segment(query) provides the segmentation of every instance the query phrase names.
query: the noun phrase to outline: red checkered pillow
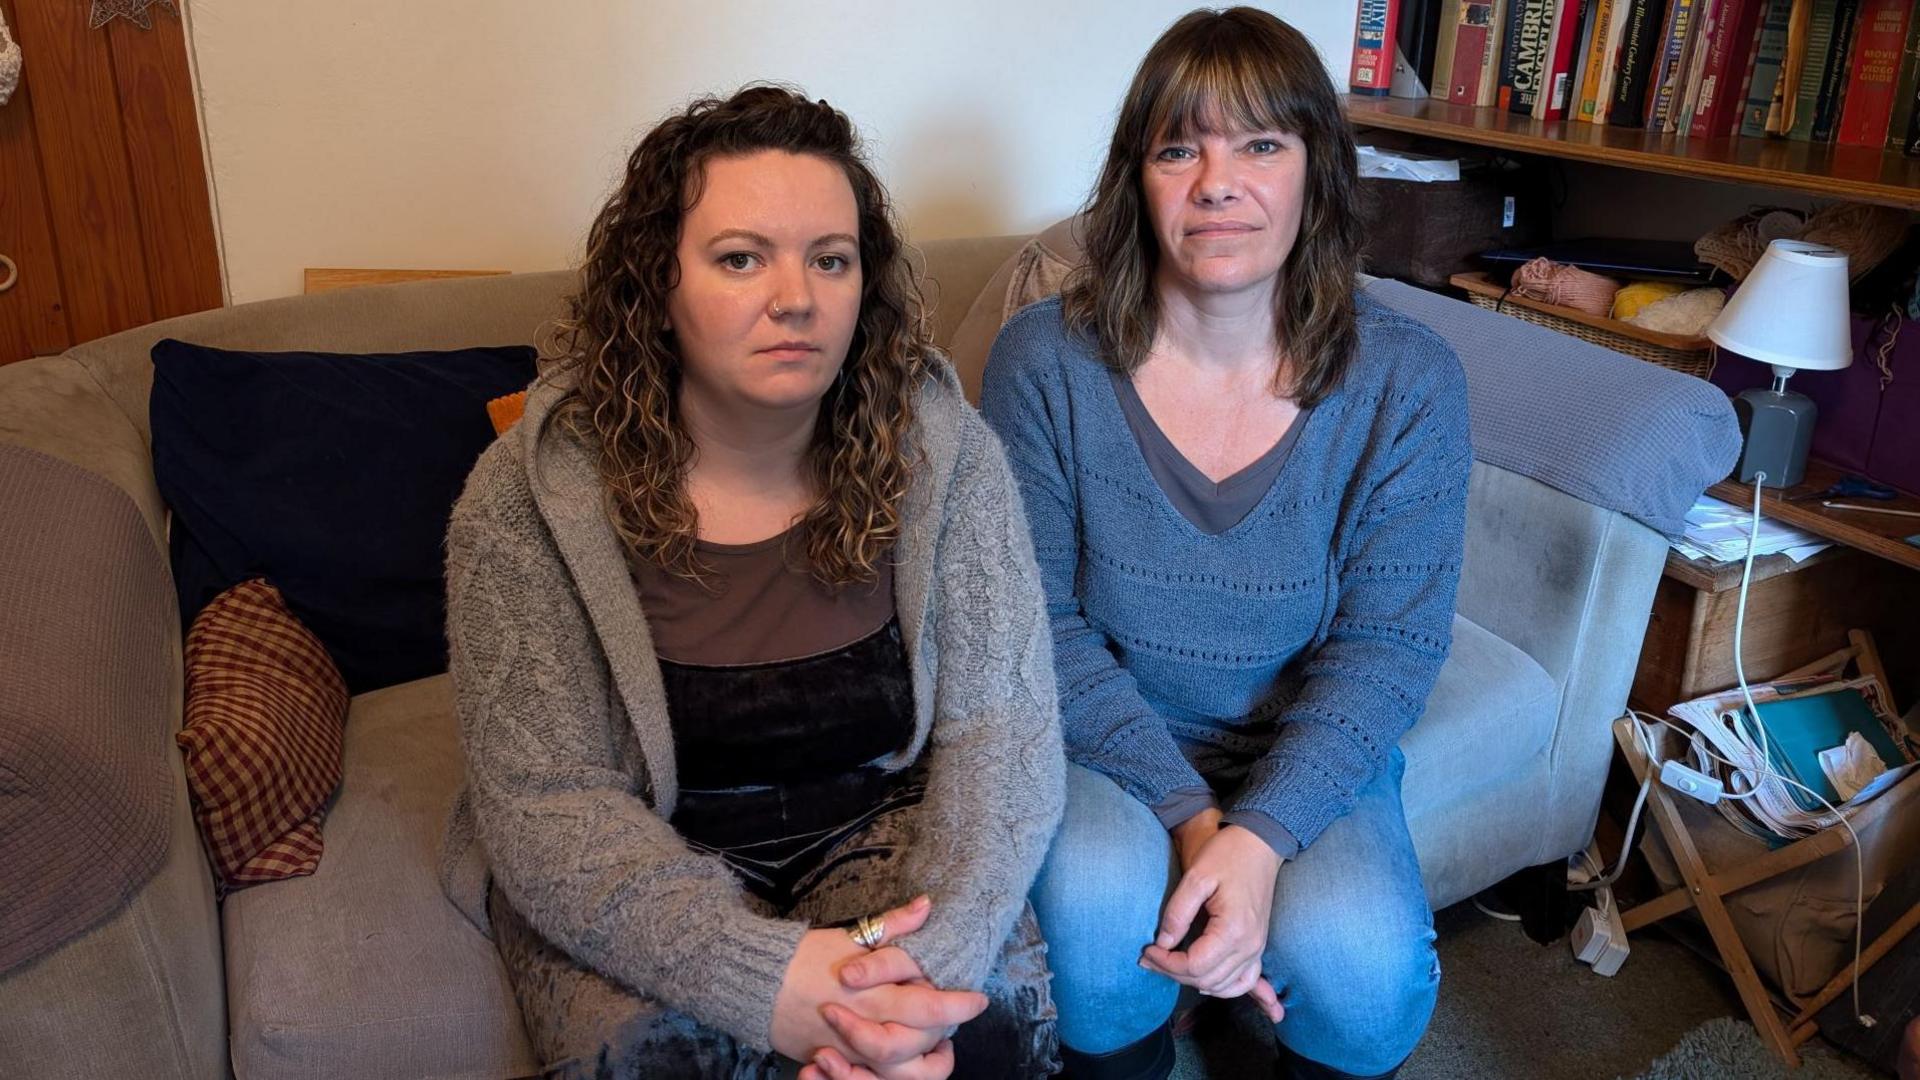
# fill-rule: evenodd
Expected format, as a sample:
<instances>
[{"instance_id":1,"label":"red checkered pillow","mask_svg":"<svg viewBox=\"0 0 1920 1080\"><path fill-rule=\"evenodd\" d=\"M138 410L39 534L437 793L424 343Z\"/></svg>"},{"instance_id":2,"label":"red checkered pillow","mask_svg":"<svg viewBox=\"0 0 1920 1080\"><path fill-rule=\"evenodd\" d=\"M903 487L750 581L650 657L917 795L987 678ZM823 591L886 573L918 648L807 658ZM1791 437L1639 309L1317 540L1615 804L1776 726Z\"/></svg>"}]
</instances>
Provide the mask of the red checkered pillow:
<instances>
[{"instance_id":1,"label":"red checkered pillow","mask_svg":"<svg viewBox=\"0 0 1920 1080\"><path fill-rule=\"evenodd\" d=\"M196 819L222 891L314 872L320 857L322 807L341 780L342 736L349 700L341 674L317 638L290 613L277 588L258 578L231 587L208 604L194 620L185 645L185 727L176 737L186 756L186 771Z\"/></svg>"}]
</instances>

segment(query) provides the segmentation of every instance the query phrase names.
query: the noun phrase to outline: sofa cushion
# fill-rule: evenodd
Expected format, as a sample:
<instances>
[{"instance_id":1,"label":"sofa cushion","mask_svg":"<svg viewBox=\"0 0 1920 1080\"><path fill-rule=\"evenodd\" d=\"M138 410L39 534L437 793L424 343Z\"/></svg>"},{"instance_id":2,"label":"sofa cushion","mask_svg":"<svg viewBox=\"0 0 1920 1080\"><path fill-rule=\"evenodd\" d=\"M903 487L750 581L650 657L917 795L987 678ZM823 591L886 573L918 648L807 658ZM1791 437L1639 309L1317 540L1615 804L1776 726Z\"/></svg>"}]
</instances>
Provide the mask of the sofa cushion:
<instances>
[{"instance_id":1,"label":"sofa cushion","mask_svg":"<svg viewBox=\"0 0 1920 1080\"><path fill-rule=\"evenodd\" d=\"M342 788L327 820L327 853L314 874L238 892L225 901L224 918L232 1059L238 1080L286 1077L421 1078L498 1078L538 1073L511 989L492 943L444 897L436 875L437 851L448 808L462 777L450 681L443 675L355 697L347 724Z\"/></svg>"},{"instance_id":2,"label":"sofa cushion","mask_svg":"<svg viewBox=\"0 0 1920 1080\"><path fill-rule=\"evenodd\" d=\"M150 405L155 479L172 513L172 563L184 621L221 591L248 578L265 577L278 586L293 613L325 644L354 694L442 672L446 667L441 546L452 504L476 457L494 438L485 402L524 387L534 376L533 349L524 346L373 355L239 352L164 340L153 347L155 379Z\"/></svg>"},{"instance_id":3,"label":"sofa cushion","mask_svg":"<svg viewBox=\"0 0 1920 1080\"><path fill-rule=\"evenodd\" d=\"M1507 782L1512 773L1526 766L1547 745L1559 717L1558 686L1545 670L1524 652L1464 617L1454 616L1452 647L1428 699L1426 711L1400 742L1408 764L1403 786L1403 803L1410 820L1430 807L1451 801L1466 788Z\"/></svg>"},{"instance_id":4,"label":"sofa cushion","mask_svg":"<svg viewBox=\"0 0 1920 1080\"><path fill-rule=\"evenodd\" d=\"M185 644L185 726L175 737L184 753L186 772L203 841L222 887L230 889L312 873L323 849L319 824L324 805L339 782L342 731L349 700L339 672L317 639L293 617L273 585L255 578L223 592L196 617Z\"/></svg>"}]
</instances>

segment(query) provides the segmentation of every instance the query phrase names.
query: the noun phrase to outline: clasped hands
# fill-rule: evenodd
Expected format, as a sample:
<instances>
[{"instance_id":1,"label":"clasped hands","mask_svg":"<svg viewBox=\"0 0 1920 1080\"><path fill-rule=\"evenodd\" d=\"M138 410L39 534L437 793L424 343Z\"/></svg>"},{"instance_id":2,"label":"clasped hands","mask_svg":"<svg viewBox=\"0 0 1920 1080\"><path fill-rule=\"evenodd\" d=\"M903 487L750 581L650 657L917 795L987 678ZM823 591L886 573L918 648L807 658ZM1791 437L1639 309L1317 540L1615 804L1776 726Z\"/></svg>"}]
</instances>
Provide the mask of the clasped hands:
<instances>
[{"instance_id":1,"label":"clasped hands","mask_svg":"<svg viewBox=\"0 0 1920 1080\"><path fill-rule=\"evenodd\" d=\"M987 1007L986 995L972 991L948 991L935 988L908 953L890 944L866 951L844 929L815 929L804 934L775 1000L771 1028L773 1049L804 1064L800 1080L944 1080L953 1070L954 1054L950 1034L955 1027L979 1015ZM931 912L931 900L924 896L884 913L883 943L891 943L920 929Z\"/></svg>"},{"instance_id":2,"label":"clasped hands","mask_svg":"<svg viewBox=\"0 0 1920 1080\"><path fill-rule=\"evenodd\" d=\"M1272 1022L1279 1023L1285 1013L1269 981L1262 975L1262 958L1267 942L1276 876L1282 860L1265 842L1248 829L1221 825L1221 811L1211 807L1171 830L1183 873L1164 906L1155 940L1142 950L1140 964L1210 996L1228 998L1251 995ZM1203 910L1207 917L1200 935L1183 950L1176 951Z\"/></svg>"}]
</instances>

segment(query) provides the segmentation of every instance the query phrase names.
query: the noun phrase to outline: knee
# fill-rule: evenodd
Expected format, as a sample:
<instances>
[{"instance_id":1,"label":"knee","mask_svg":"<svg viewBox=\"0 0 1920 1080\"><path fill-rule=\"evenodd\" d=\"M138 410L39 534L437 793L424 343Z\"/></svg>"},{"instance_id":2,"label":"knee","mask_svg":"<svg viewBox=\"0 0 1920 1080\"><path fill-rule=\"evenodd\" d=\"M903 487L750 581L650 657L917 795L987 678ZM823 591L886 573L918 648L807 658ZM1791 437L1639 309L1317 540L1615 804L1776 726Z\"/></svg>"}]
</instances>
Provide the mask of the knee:
<instances>
[{"instance_id":1,"label":"knee","mask_svg":"<svg viewBox=\"0 0 1920 1080\"><path fill-rule=\"evenodd\" d=\"M1425 1032L1437 999L1440 969L1430 930L1388 940L1360 938L1310 945L1311 958L1294 949L1285 951L1296 958L1290 967L1280 960L1276 985L1285 984L1281 995L1288 1012L1275 1033L1292 1051L1319 1063L1358 1077L1378 1076L1394 1069L1409 1057Z\"/></svg>"},{"instance_id":2,"label":"knee","mask_svg":"<svg viewBox=\"0 0 1920 1080\"><path fill-rule=\"evenodd\" d=\"M1032 903L1044 937L1062 1043L1085 1053L1104 1053L1127 1045L1148 1034L1170 1015L1179 989L1171 980L1138 967L1139 951L1152 940L1167 884L1169 851L1167 836L1149 810L1104 778L1075 767L1070 770L1066 813L1032 893Z\"/></svg>"},{"instance_id":3,"label":"knee","mask_svg":"<svg viewBox=\"0 0 1920 1080\"><path fill-rule=\"evenodd\" d=\"M1074 913L1075 920L1108 926L1110 936L1135 933L1144 917L1147 938L1157 921L1159 905L1165 892L1169 870L1170 840L1150 811L1108 779L1079 766L1068 767L1066 809L1034 887L1031 898L1051 944L1056 933L1050 925Z\"/></svg>"}]
</instances>

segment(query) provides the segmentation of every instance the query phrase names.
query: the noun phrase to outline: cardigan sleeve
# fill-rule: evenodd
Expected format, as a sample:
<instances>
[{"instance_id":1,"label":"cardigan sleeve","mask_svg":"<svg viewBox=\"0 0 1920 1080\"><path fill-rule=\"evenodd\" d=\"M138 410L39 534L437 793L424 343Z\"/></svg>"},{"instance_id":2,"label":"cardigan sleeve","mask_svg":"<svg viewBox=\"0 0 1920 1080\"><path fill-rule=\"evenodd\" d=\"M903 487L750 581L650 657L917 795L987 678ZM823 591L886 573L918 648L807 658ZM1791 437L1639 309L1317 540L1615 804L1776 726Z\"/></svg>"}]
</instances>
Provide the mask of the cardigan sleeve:
<instances>
[{"instance_id":1,"label":"cardigan sleeve","mask_svg":"<svg viewBox=\"0 0 1920 1080\"><path fill-rule=\"evenodd\" d=\"M1025 901L1061 815L1064 802L1064 769L1047 626L1028 534L1013 480L998 446L971 410L963 407L963 444L941 518L936 558L932 631L937 654L922 836L908 849L904 879L923 883L934 904L925 926L898 942L936 986L977 990L985 982Z\"/></svg>"},{"instance_id":2,"label":"cardigan sleeve","mask_svg":"<svg viewBox=\"0 0 1920 1080\"><path fill-rule=\"evenodd\" d=\"M1076 591L1081 548L1069 404L1062 376L1062 331L1056 301L1027 308L1009 321L994 344L984 376L981 413L1003 442L1027 512L1052 636L1063 733L1069 759L1105 775L1150 808L1177 807L1188 816L1209 804L1186 796L1209 789L1206 782L1182 754L1163 718L1145 701L1132 675L1116 660L1105 634L1087 619ZM1162 816L1163 825L1179 824Z\"/></svg>"},{"instance_id":3,"label":"cardigan sleeve","mask_svg":"<svg viewBox=\"0 0 1920 1080\"><path fill-rule=\"evenodd\" d=\"M505 896L542 936L593 969L756 1049L768 1050L772 1006L806 925L762 916L749 907L730 869L716 857L694 853L647 803L634 778L622 767L612 724L623 722L585 612L532 504L518 461L497 445L482 461L453 515L447 542L449 665L467 768L467 794L491 874Z\"/></svg>"},{"instance_id":4,"label":"cardigan sleeve","mask_svg":"<svg viewBox=\"0 0 1920 1080\"><path fill-rule=\"evenodd\" d=\"M1406 322L1404 332L1381 335L1379 346L1402 350L1410 366L1426 375L1411 388L1382 395L1373 451L1366 457L1352 525L1336 558L1338 598L1327 636L1305 661L1301 691L1279 714L1279 733L1273 747L1254 766L1229 812L1265 813L1304 848L1352 807L1359 791L1381 771L1398 740L1420 716L1448 651L1464 545L1465 510L1471 461L1465 376L1451 349L1425 328Z\"/></svg>"}]
</instances>

